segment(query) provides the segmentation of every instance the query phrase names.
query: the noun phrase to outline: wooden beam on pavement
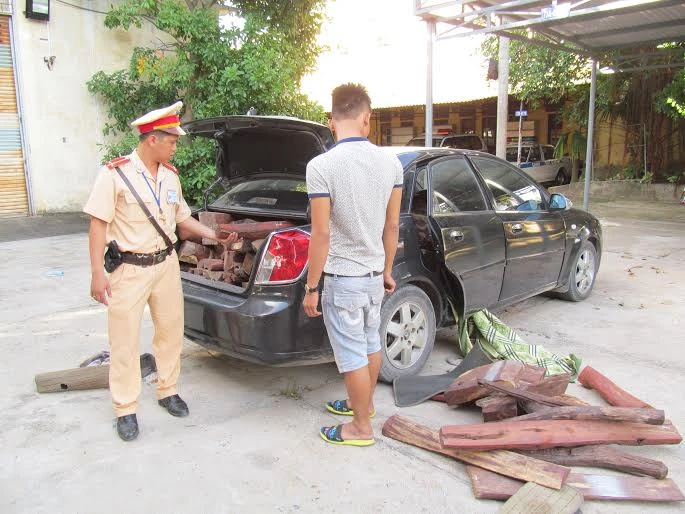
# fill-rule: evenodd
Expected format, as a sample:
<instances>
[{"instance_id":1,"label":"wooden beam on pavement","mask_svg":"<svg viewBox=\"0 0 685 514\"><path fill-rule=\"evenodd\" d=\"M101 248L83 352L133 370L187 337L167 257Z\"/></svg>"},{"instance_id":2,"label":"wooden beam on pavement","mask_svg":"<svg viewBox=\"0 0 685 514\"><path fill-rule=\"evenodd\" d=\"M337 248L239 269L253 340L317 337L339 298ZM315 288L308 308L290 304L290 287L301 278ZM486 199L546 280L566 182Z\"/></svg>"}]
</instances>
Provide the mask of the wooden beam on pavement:
<instances>
[{"instance_id":1,"label":"wooden beam on pavement","mask_svg":"<svg viewBox=\"0 0 685 514\"><path fill-rule=\"evenodd\" d=\"M566 467L539 460L509 451L478 452L463 450L455 450L443 448L439 440L438 431L422 425L401 416L393 415L385 423L382 430L383 435L427 450L449 456L460 461L477 466L508 476L514 477L529 482L534 482L555 489L560 489L571 470Z\"/></svg>"},{"instance_id":2,"label":"wooden beam on pavement","mask_svg":"<svg viewBox=\"0 0 685 514\"><path fill-rule=\"evenodd\" d=\"M685 497L676 484L671 479L657 480L650 477L618 476L595 475L576 473L570 473L565 485L578 489L583 495L586 500L608 500L617 501L628 500L654 502L667 502L684 501ZM521 482L475 466L467 465L467 471L471 479L474 496L478 499L506 500L515 494L525 484Z\"/></svg>"}]
</instances>

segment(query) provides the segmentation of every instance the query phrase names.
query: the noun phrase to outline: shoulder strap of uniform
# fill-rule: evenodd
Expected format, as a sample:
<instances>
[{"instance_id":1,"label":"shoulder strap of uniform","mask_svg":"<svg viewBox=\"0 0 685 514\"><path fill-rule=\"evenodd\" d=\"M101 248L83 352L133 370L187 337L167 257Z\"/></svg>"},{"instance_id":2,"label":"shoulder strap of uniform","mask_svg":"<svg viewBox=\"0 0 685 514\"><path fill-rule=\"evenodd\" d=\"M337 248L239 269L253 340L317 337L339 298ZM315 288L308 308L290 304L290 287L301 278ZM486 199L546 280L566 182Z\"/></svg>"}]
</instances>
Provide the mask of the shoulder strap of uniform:
<instances>
[{"instance_id":1,"label":"shoulder strap of uniform","mask_svg":"<svg viewBox=\"0 0 685 514\"><path fill-rule=\"evenodd\" d=\"M163 162L162 165L167 168L173 172L178 175L179 171L178 170L175 166L168 162Z\"/></svg>"},{"instance_id":2,"label":"shoulder strap of uniform","mask_svg":"<svg viewBox=\"0 0 685 514\"><path fill-rule=\"evenodd\" d=\"M105 163L105 166L109 169L113 170L114 169L118 166L120 166L129 162L130 162L130 157L128 156L122 156L111 160Z\"/></svg>"}]
</instances>

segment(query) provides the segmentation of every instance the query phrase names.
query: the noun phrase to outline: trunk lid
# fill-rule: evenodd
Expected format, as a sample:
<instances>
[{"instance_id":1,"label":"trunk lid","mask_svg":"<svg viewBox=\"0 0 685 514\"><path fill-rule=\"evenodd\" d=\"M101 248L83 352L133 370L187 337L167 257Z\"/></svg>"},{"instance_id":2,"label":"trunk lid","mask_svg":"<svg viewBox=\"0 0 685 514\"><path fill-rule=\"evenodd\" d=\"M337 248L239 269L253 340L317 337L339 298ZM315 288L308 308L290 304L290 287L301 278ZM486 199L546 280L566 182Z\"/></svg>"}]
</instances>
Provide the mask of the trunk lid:
<instances>
[{"instance_id":1,"label":"trunk lid","mask_svg":"<svg viewBox=\"0 0 685 514\"><path fill-rule=\"evenodd\" d=\"M307 163L313 158L331 148L335 141L329 128L321 124L289 117L271 116L226 116L193 121L183 127L191 135L215 139L217 143L217 176L228 179L274 172L304 176Z\"/></svg>"}]
</instances>

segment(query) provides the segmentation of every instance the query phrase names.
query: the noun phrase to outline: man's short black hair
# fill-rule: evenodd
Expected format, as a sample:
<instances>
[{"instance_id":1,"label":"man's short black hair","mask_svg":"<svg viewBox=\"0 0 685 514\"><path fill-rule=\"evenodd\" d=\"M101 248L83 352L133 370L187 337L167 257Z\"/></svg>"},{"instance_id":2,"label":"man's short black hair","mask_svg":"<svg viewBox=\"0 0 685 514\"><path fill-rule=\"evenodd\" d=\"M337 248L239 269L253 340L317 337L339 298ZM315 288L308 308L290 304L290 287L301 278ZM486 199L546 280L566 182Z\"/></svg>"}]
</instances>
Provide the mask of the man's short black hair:
<instances>
[{"instance_id":1,"label":"man's short black hair","mask_svg":"<svg viewBox=\"0 0 685 514\"><path fill-rule=\"evenodd\" d=\"M360 84L348 83L335 88L332 93L332 117L336 119L352 119L357 117L365 110L371 110L371 100L365 87Z\"/></svg>"},{"instance_id":2,"label":"man's short black hair","mask_svg":"<svg viewBox=\"0 0 685 514\"><path fill-rule=\"evenodd\" d=\"M142 134L139 135L139 142L143 142L144 141L149 137L153 135L154 135L159 139L163 139L167 137L173 135L161 130L154 130L149 132Z\"/></svg>"}]
</instances>

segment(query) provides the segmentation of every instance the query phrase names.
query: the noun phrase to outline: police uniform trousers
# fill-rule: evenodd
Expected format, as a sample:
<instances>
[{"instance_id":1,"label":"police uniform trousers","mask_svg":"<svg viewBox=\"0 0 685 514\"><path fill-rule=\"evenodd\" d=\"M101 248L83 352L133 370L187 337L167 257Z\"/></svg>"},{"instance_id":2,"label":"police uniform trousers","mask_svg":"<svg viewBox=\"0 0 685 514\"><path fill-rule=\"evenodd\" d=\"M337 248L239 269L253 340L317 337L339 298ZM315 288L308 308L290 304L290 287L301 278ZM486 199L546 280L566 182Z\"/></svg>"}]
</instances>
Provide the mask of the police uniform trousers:
<instances>
[{"instance_id":1,"label":"police uniform trousers","mask_svg":"<svg viewBox=\"0 0 685 514\"><path fill-rule=\"evenodd\" d=\"M135 413L141 388L141 379L139 342L141 321L145 308L148 304L155 331L152 344L156 362L158 379L157 388L157 398L161 399L176 394L176 387L180 371L180 356L183 342L184 310L178 258L175 251L160 264L145 267L126 263L120 265L109 277L112 295L109 300L108 315L108 328L110 344L110 368L109 383L115 412L118 417Z\"/></svg>"}]
</instances>

